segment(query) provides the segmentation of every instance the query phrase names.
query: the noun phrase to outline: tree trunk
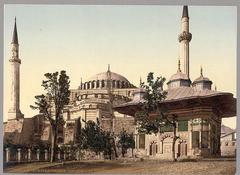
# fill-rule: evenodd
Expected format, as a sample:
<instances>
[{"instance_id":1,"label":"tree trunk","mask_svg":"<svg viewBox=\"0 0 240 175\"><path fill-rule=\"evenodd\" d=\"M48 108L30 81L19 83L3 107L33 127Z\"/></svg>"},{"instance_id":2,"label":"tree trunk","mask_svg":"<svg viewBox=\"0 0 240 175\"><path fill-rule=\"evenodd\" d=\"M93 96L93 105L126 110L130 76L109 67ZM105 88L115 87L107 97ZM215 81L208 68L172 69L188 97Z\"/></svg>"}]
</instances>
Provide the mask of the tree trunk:
<instances>
[{"instance_id":1,"label":"tree trunk","mask_svg":"<svg viewBox=\"0 0 240 175\"><path fill-rule=\"evenodd\" d=\"M113 146L115 157L118 158L117 149L116 148L115 139L113 139Z\"/></svg>"},{"instance_id":2,"label":"tree trunk","mask_svg":"<svg viewBox=\"0 0 240 175\"><path fill-rule=\"evenodd\" d=\"M57 128L53 126L51 126L52 131L51 140L51 155L50 162L54 162L56 159L56 147L57 133L56 135L57 131L56 133Z\"/></svg>"},{"instance_id":3,"label":"tree trunk","mask_svg":"<svg viewBox=\"0 0 240 175\"><path fill-rule=\"evenodd\" d=\"M175 149L176 135L176 123L174 120L173 127L173 138L172 151L172 157L173 161L176 161L175 154Z\"/></svg>"},{"instance_id":4,"label":"tree trunk","mask_svg":"<svg viewBox=\"0 0 240 175\"><path fill-rule=\"evenodd\" d=\"M122 146L122 152L121 150L122 154L122 157L124 157L124 148Z\"/></svg>"}]
</instances>

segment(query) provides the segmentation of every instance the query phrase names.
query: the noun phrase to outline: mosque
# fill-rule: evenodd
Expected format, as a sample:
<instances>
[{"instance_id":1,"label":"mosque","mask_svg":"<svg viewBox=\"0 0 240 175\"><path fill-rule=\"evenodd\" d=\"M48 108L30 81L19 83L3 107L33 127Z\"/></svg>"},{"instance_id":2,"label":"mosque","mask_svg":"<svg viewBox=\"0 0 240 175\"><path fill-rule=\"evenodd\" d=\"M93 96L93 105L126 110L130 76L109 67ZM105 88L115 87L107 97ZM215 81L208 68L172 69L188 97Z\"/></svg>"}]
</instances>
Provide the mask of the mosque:
<instances>
[{"instance_id":1,"label":"mosque","mask_svg":"<svg viewBox=\"0 0 240 175\"><path fill-rule=\"evenodd\" d=\"M220 155L221 118L236 116L236 100L231 93L225 92L221 92L211 89L212 81L203 75L202 68L199 77L192 82L189 77L189 44L193 35L189 31L189 20L188 7L184 5L181 21L182 30L178 38L181 49L181 57L184 60L182 72L179 61L177 72L168 81L167 98L159 105L164 105L169 109L166 115L176 114L178 117L177 134L179 138L176 145L176 156L201 156ZM95 75L84 82L81 82L77 89L71 89L70 100L69 104L65 106L63 113L65 124L58 130L57 140L58 144L67 144L74 140L74 136L77 129L76 120L80 117L86 121L92 120L96 122L98 118L103 129L112 131L117 135L123 128L129 133L134 133L136 145L135 154L141 156L147 155L149 156L163 158L171 158L172 132L171 128L160 134L152 135L139 134L136 128L135 113L140 109L139 104L143 98L144 90L135 86L126 78L118 74L111 71L109 66L107 71ZM9 141L14 144L33 144L39 141L50 142L51 135L50 124L41 114L25 119L19 108L20 100L20 67L21 61L18 56L19 50L16 21L15 21L12 44L12 57L9 61L12 69L11 73L11 103L8 114L8 120L4 125L4 142Z\"/></svg>"}]
</instances>

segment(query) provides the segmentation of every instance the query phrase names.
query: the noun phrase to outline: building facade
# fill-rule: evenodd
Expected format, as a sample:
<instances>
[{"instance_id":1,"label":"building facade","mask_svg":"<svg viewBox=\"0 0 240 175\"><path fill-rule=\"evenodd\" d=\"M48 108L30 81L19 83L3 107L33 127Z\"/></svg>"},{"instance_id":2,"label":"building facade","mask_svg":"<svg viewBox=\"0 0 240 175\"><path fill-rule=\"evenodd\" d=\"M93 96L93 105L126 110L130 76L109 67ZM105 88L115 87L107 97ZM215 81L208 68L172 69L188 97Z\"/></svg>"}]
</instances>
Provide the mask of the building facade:
<instances>
[{"instance_id":1,"label":"building facade","mask_svg":"<svg viewBox=\"0 0 240 175\"><path fill-rule=\"evenodd\" d=\"M175 146L176 153L176 157L193 156L205 156L220 155L220 149L221 121L222 117L230 117L236 115L236 100L231 93L221 92L212 89L212 81L203 75L203 69L200 70L200 76L193 81L190 80L189 57L189 46L192 36L189 29L189 18L188 7L184 5L181 22L181 32L178 38L180 44L181 56L178 62L178 68L176 73L172 75L168 82L167 95L166 99L159 105L164 105L168 110L165 115L170 116L174 114L178 116L177 121L177 133L178 139ZM85 121L100 121L101 127L105 130L113 131L116 136L123 129L130 133L134 133L136 145L135 154L138 157L145 156L161 158L172 158L173 131L171 127L164 127L164 133L160 133L151 135L139 134L136 128L135 114L139 107L139 103L143 100L144 90L135 86L126 78L118 74L111 71L109 66L107 71L95 75L84 82L81 81L79 87L75 89L71 89L70 100L69 104L65 106L63 111L64 125L58 131L57 140L58 144L67 144L73 141L76 130L76 123L79 118ZM24 118L20 110L20 96L19 92L20 84L20 71L19 69L21 61L18 57L18 43L16 21L15 22L13 37L13 55L10 61L13 69L12 80L11 106L9 112L8 120L4 125L4 142L9 141L14 144L33 144L41 141L49 143L51 136L51 130L49 122L40 114L30 118ZM183 71L181 70L180 59L184 60L183 65ZM84 128L84 122L82 124Z\"/></svg>"},{"instance_id":2,"label":"building facade","mask_svg":"<svg viewBox=\"0 0 240 175\"><path fill-rule=\"evenodd\" d=\"M237 143L236 140L237 139L236 134L236 130L234 130L224 125L222 125L221 128L221 155L224 156L236 156L237 145L235 144Z\"/></svg>"},{"instance_id":3,"label":"building facade","mask_svg":"<svg viewBox=\"0 0 240 175\"><path fill-rule=\"evenodd\" d=\"M189 75L190 71L189 67L189 42L191 41L192 35L189 31L189 18L188 7L184 5L181 22L181 32L178 38L180 43L180 47L181 57L178 61L178 68L176 73L172 75L167 84L168 86L166 90L167 94L166 98L159 105L164 107L168 111L163 114L171 119L173 116L177 116L175 120L177 121L177 131L176 135L178 138L175 145L176 154L175 157L187 157L185 156L197 157L220 156L221 154L220 146L221 126L222 117L231 117L236 115L236 100L231 93L229 93L212 90L212 81L203 75L203 68L200 69L200 76L192 82ZM170 125L164 128L164 132L150 135L141 135L137 134L136 139L137 143L136 147L138 155L147 155L151 157L157 157L167 159L172 157L173 133L173 129ZM141 102L143 101L144 89L140 89L134 95L133 100L124 104L120 104L114 108L119 112L128 115L135 116L137 111L141 110ZM181 69L180 59L184 59L183 68L183 73Z\"/></svg>"}]
</instances>

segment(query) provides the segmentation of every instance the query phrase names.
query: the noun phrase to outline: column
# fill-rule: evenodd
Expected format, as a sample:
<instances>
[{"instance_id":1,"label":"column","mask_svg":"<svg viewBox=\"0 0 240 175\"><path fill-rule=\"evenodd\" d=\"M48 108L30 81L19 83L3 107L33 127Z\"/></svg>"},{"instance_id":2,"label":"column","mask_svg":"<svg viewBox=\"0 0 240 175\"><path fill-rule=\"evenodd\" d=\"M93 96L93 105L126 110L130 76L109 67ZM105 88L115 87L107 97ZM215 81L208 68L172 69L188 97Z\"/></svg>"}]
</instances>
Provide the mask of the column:
<instances>
[{"instance_id":1,"label":"column","mask_svg":"<svg viewBox=\"0 0 240 175\"><path fill-rule=\"evenodd\" d=\"M104 80L103 82L104 84L105 89L107 86L107 80Z\"/></svg>"},{"instance_id":2,"label":"column","mask_svg":"<svg viewBox=\"0 0 240 175\"><path fill-rule=\"evenodd\" d=\"M45 153L44 156L46 162L48 159L48 150L46 148L44 152Z\"/></svg>"},{"instance_id":3,"label":"column","mask_svg":"<svg viewBox=\"0 0 240 175\"><path fill-rule=\"evenodd\" d=\"M66 151L64 151L64 155L62 156L64 156L64 160L66 160Z\"/></svg>"},{"instance_id":4,"label":"column","mask_svg":"<svg viewBox=\"0 0 240 175\"><path fill-rule=\"evenodd\" d=\"M80 150L76 151L76 160L80 160L79 157L79 151Z\"/></svg>"},{"instance_id":5,"label":"column","mask_svg":"<svg viewBox=\"0 0 240 175\"><path fill-rule=\"evenodd\" d=\"M201 118L200 128L199 137L199 147L201 150L202 146L202 138L203 124L203 119Z\"/></svg>"},{"instance_id":6,"label":"column","mask_svg":"<svg viewBox=\"0 0 240 175\"><path fill-rule=\"evenodd\" d=\"M90 86L90 89L94 88L92 86L92 81L89 82Z\"/></svg>"},{"instance_id":7,"label":"column","mask_svg":"<svg viewBox=\"0 0 240 175\"><path fill-rule=\"evenodd\" d=\"M136 145L136 148L138 151L139 147L139 134L136 134L136 143L135 141Z\"/></svg>"},{"instance_id":8,"label":"column","mask_svg":"<svg viewBox=\"0 0 240 175\"><path fill-rule=\"evenodd\" d=\"M6 153L5 157L6 155L6 162L9 162L10 160L10 150L11 149L7 148L5 149Z\"/></svg>"},{"instance_id":9,"label":"column","mask_svg":"<svg viewBox=\"0 0 240 175\"><path fill-rule=\"evenodd\" d=\"M67 155L67 156L70 161L70 159L71 155L69 151Z\"/></svg>"},{"instance_id":10,"label":"column","mask_svg":"<svg viewBox=\"0 0 240 175\"><path fill-rule=\"evenodd\" d=\"M17 161L20 162L21 160L21 148L18 148L17 151Z\"/></svg>"},{"instance_id":11,"label":"column","mask_svg":"<svg viewBox=\"0 0 240 175\"><path fill-rule=\"evenodd\" d=\"M115 80L115 88L120 88L116 85L118 85L117 82L117 80Z\"/></svg>"},{"instance_id":12,"label":"column","mask_svg":"<svg viewBox=\"0 0 240 175\"><path fill-rule=\"evenodd\" d=\"M39 162L40 158L40 149L37 149L37 159Z\"/></svg>"},{"instance_id":13,"label":"column","mask_svg":"<svg viewBox=\"0 0 240 175\"><path fill-rule=\"evenodd\" d=\"M190 128L190 131L188 131L189 135L189 151L191 156L192 154L192 134L193 128L192 121L191 119L188 123L188 128Z\"/></svg>"},{"instance_id":14,"label":"column","mask_svg":"<svg viewBox=\"0 0 240 175\"><path fill-rule=\"evenodd\" d=\"M59 150L58 155L58 160L62 159L61 158L61 154Z\"/></svg>"},{"instance_id":15,"label":"column","mask_svg":"<svg viewBox=\"0 0 240 175\"><path fill-rule=\"evenodd\" d=\"M163 139L161 142L161 148L160 153L163 154Z\"/></svg>"},{"instance_id":16,"label":"column","mask_svg":"<svg viewBox=\"0 0 240 175\"><path fill-rule=\"evenodd\" d=\"M32 149L28 148L28 161L31 161L31 150Z\"/></svg>"},{"instance_id":17,"label":"column","mask_svg":"<svg viewBox=\"0 0 240 175\"><path fill-rule=\"evenodd\" d=\"M95 87L93 88L97 89L97 79L94 83L94 85Z\"/></svg>"}]
</instances>

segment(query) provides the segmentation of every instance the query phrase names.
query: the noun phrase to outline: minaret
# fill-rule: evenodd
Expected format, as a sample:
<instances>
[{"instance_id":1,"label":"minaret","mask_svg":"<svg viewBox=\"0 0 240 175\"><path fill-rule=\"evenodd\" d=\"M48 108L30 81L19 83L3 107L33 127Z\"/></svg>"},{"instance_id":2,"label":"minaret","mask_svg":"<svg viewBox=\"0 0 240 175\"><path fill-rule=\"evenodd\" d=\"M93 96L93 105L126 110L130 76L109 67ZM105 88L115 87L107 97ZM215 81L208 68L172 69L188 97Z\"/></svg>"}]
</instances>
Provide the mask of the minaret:
<instances>
[{"instance_id":1,"label":"minaret","mask_svg":"<svg viewBox=\"0 0 240 175\"><path fill-rule=\"evenodd\" d=\"M8 113L8 120L19 119L23 118L23 115L20 110L20 67L21 61L19 58L19 48L17 31L16 20L16 16L15 18L15 22L13 34L12 45L12 56L10 60L9 61L11 65L10 70L11 68L11 88L10 103L10 107Z\"/></svg>"},{"instance_id":2,"label":"minaret","mask_svg":"<svg viewBox=\"0 0 240 175\"><path fill-rule=\"evenodd\" d=\"M183 10L181 22L181 32L178 38L178 39L180 43L180 52L181 56L180 56L184 61L183 67L184 65L183 71L187 76L189 79L189 42L190 42L192 38L192 34L189 31L189 24L188 7L184 5Z\"/></svg>"}]
</instances>

